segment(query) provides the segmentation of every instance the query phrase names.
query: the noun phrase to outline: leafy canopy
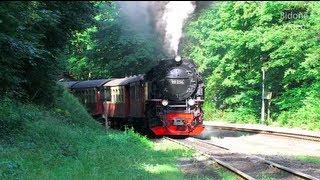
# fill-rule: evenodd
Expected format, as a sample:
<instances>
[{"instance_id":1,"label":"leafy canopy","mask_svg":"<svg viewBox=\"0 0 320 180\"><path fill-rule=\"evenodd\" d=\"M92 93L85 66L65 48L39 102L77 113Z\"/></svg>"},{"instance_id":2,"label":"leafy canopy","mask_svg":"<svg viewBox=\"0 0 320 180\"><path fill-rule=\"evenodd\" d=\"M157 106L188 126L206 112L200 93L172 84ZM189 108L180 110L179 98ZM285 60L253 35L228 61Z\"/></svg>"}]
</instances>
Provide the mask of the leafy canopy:
<instances>
[{"instance_id":1,"label":"leafy canopy","mask_svg":"<svg viewBox=\"0 0 320 180\"><path fill-rule=\"evenodd\" d=\"M185 30L187 35L183 48L184 55L194 59L199 66L199 70L203 73L206 79L207 102L211 103L216 110L238 112L243 115L251 115L259 117L261 102L261 84L262 78L261 68L266 67L266 90L273 92L272 109L274 116L284 111L294 110L304 106L304 99L312 95L319 95L320 81L320 50L320 38L319 34L320 20L320 2L273 2L232 2L216 3L204 10L198 18L190 20Z\"/></svg>"}]
</instances>

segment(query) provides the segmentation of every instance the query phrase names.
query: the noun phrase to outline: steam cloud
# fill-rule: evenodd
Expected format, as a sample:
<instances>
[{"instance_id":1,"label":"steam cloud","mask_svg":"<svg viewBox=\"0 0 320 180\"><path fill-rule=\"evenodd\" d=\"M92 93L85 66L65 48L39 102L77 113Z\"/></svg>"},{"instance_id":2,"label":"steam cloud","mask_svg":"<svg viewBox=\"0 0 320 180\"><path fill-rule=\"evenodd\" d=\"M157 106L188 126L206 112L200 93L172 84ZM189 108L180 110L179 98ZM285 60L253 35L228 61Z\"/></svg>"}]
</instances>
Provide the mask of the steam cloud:
<instances>
[{"instance_id":1,"label":"steam cloud","mask_svg":"<svg viewBox=\"0 0 320 180\"><path fill-rule=\"evenodd\" d=\"M190 1L170 1L165 7L165 11L162 19L165 23L165 41L170 44L169 45L169 49L173 51L174 55L178 55L178 49L180 40L182 35L182 31L183 25L185 21L189 16L191 14L192 14L195 9L195 5Z\"/></svg>"},{"instance_id":2,"label":"steam cloud","mask_svg":"<svg viewBox=\"0 0 320 180\"><path fill-rule=\"evenodd\" d=\"M116 3L118 3L120 7L120 12L125 15L130 23L135 29L144 33L148 33L151 31L155 31L152 33L159 33L162 37L164 48L170 56L174 56L178 55L178 51L180 40L182 36L182 30L184 23L189 16L193 13L196 8L196 3L189 1L166 1L168 2L160 1L161 2L153 1L134 1L120 1Z\"/></svg>"}]
</instances>

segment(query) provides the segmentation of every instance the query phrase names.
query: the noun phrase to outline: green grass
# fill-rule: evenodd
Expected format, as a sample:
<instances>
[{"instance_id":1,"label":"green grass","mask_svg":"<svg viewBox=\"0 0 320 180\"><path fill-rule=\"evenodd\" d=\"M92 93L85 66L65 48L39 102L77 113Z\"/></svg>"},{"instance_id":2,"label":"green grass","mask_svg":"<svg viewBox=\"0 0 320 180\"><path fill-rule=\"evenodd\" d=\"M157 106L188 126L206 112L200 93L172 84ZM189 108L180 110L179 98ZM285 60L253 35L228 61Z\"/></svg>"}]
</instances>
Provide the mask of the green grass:
<instances>
[{"instance_id":1,"label":"green grass","mask_svg":"<svg viewBox=\"0 0 320 180\"><path fill-rule=\"evenodd\" d=\"M298 160L310 163L319 164L320 166L320 157L308 156L297 156L296 159L298 159Z\"/></svg>"},{"instance_id":2,"label":"green grass","mask_svg":"<svg viewBox=\"0 0 320 180\"><path fill-rule=\"evenodd\" d=\"M220 177L222 177L223 180L234 180L238 179L236 175L233 173L232 172L220 169L220 170L217 171Z\"/></svg>"},{"instance_id":3,"label":"green grass","mask_svg":"<svg viewBox=\"0 0 320 180\"><path fill-rule=\"evenodd\" d=\"M0 142L0 179L24 178L31 179L59 179L63 178L78 179L96 178L127 179L173 179L181 179L182 174L176 165L177 159L182 156L190 156L192 152L180 147L172 146L165 149L158 147L149 140L135 133L131 129L125 132L111 131L106 131L88 115L79 103L70 94L65 93L63 98L57 100L55 108L51 109L46 109L32 105L27 105L14 102L7 99L1 101L0 108L0 127L1 133Z\"/></svg>"},{"instance_id":4,"label":"green grass","mask_svg":"<svg viewBox=\"0 0 320 180\"><path fill-rule=\"evenodd\" d=\"M111 130L106 131L103 127L96 123L74 97L68 93L64 93L62 97L57 99L54 107L49 108L45 108L29 104L23 104L6 99L0 101L0 179L109 179L183 179L184 175L177 166L178 159L182 157L191 157L193 152L175 144L160 145L152 142L146 138L130 130L123 132Z\"/></svg>"}]
</instances>

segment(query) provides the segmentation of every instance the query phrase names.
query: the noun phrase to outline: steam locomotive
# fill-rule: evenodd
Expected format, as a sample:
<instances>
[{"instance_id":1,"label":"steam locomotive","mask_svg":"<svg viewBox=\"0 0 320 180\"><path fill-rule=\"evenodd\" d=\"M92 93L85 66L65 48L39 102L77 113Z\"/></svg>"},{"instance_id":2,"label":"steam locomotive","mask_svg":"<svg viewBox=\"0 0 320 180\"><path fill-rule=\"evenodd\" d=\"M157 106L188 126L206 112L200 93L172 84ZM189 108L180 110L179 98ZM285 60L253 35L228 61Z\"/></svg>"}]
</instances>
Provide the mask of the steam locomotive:
<instances>
[{"instance_id":1,"label":"steam locomotive","mask_svg":"<svg viewBox=\"0 0 320 180\"><path fill-rule=\"evenodd\" d=\"M171 135L176 136L192 136L199 135L204 130L202 105L204 100L204 84L201 77L197 72L194 64L189 60L178 57L174 59L169 59L163 60L144 75L140 75L121 78L66 82L63 83L87 108L94 117L102 118L107 126L114 128L120 128L126 125L139 129L151 130L157 136Z\"/></svg>"}]
</instances>

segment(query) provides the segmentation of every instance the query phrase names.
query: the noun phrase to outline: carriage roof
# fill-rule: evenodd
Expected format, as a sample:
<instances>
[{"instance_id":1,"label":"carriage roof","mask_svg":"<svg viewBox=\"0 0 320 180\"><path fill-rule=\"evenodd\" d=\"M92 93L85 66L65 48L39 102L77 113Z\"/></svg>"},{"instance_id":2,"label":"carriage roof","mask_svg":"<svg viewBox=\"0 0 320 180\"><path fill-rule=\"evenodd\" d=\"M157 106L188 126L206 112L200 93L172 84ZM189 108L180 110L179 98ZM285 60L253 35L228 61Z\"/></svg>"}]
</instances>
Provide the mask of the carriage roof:
<instances>
[{"instance_id":1,"label":"carriage roof","mask_svg":"<svg viewBox=\"0 0 320 180\"><path fill-rule=\"evenodd\" d=\"M79 82L80 81L60 81L57 83L65 87L66 88L70 88L75 84Z\"/></svg>"},{"instance_id":2,"label":"carriage roof","mask_svg":"<svg viewBox=\"0 0 320 180\"><path fill-rule=\"evenodd\" d=\"M122 78L115 79L108 82L109 83L104 84L104 86L124 86L134 82L140 81L144 80L144 76L143 75L139 75L137 76L133 76Z\"/></svg>"},{"instance_id":3,"label":"carriage roof","mask_svg":"<svg viewBox=\"0 0 320 180\"><path fill-rule=\"evenodd\" d=\"M83 89L94 88L102 86L106 83L112 80L110 79L98 79L96 80L92 80L80 81L77 83L71 86L73 87L70 88L75 89Z\"/></svg>"}]
</instances>

